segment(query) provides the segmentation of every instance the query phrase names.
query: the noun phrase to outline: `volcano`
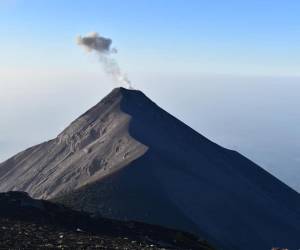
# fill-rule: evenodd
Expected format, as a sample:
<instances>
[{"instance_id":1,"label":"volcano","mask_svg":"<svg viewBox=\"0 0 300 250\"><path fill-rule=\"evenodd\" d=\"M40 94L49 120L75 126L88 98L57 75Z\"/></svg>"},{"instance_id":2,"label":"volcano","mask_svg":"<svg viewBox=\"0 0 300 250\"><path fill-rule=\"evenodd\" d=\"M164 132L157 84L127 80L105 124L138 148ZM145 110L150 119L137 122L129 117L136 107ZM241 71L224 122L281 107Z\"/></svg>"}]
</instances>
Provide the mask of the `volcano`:
<instances>
[{"instance_id":1,"label":"volcano","mask_svg":"<svg viewBox=\"0 0 300 250\"><path fill-rule=\"evenodd\" d=\"M83 210L101 215L105 217L122 220L131 220L160 225L201 235L221 249L270 249L274 247L283 247L295 249L300 247L300 195L257 165L237 152L223 148L204 137L159 107L140 91L116 88L100 102L78 118L54 139L32 147L16 155L0 164L0 191L25 191L35 198L48 199L59 202L78 210Z\"/></svg>"}]
</instances>

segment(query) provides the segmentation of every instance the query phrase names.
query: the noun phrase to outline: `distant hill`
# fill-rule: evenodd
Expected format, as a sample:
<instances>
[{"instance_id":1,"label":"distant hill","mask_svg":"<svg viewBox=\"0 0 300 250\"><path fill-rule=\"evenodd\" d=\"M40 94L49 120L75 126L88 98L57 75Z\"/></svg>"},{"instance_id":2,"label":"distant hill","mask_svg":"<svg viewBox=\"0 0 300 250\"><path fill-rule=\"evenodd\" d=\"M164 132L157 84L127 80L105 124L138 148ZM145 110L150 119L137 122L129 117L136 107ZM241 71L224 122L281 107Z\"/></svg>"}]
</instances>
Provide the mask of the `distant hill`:
<instances>
[{"instance_id":1,"label":"distant hill","mask_svg":"<svg viewBox=\"0 0 300 250\"><path fill-rule=\"evenodd\" d=\"M18 190L25 191L35 198L52 199L79 210L84 210L111 218L123 220L133 220L170 227L203 236L221 249L263 250L281 246L293 249L300 247L300 195L254 163L238 153L224 148L212 142L160 108L140 91L117 88L100 102L77 119L54 139L23 151L0 165L0 191Z\"/></svg>"}]
</instances>

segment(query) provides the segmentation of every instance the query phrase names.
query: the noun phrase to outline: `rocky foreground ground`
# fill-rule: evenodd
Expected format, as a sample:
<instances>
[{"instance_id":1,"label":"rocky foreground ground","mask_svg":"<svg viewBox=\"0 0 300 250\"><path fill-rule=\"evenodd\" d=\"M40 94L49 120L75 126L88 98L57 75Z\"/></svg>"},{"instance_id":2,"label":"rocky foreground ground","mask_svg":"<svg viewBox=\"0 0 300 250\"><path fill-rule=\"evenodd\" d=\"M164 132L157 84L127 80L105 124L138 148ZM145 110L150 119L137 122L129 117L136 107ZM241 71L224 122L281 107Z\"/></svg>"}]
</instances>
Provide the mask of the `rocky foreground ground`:
<instances>
[{"instance_id":1,"label":"rocky foreground ground","mask_svg":"<svg viewBox=\"0 0 300 250\"><path fill-rule=\"evenodd\" d=\"M165 249L173 248L167 245L162 247L163 244L153 244L147 239L138 241L130 239L126 237L115 237L98 234L99 235L88 232L80 232L69 230L63 228L50 225L43 225L6 219L0 219L1 226L0 229L0 249L51 249L55 248L60 249Z\"/></svg>"},{"instance_id":2,"label":"rocky foreground ground","mask_svg":"<svg viewBox=\"0 0 300 250\"><path fill-rule=\"evenodd\" d=\"M31 199L26 193L16 192L0 193L0 249L134 249L196 249L209 250L214 249L204 240L198 239L192 235L178 231L141 223L133 222L124 222L100 218L93 218L88 214L71 210L63 206L40 200Z\"/></svg>"}]
</instances>

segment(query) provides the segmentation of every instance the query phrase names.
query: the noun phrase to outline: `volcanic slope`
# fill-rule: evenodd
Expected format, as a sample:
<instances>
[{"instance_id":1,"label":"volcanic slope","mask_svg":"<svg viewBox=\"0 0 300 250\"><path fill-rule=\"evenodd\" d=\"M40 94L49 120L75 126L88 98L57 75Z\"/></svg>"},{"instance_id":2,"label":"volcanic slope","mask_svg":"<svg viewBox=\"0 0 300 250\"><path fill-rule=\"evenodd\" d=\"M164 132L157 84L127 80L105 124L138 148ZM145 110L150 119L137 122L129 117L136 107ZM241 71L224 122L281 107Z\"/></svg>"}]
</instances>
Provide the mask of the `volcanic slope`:
<instances>
[{"instance_id":1,"label":"volcanic slope","mask_svg":"<svg viewBox=\"0 0 300 250\"><path fill-rule=\"evenodd\" d=\"M0 191L18 190L25 191L35 198L53 199L75 208L97 213L110 218L139 221L171 227L201 235L221 249L268 249L279 246L293 249L300 247L300 195L258 166L238 153L221 147L202 136L160 108L140 91L117 88L99 103L76 120L55 139L36 146L22 152L0 165Z\"/></svg>"}]
</instances>

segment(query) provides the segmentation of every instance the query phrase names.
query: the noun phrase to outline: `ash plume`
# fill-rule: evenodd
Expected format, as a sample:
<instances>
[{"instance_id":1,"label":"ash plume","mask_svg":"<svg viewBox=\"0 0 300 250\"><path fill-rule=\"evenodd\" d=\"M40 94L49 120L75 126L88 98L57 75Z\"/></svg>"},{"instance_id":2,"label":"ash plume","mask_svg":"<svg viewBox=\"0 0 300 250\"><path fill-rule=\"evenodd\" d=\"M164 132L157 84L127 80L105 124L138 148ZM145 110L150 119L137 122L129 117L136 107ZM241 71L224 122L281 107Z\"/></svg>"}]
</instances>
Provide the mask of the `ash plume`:
<instances>
[{"instance_id":1,"label":"ash plume","mask_svg":"<svg viewBox=\"0 0 300 250\"><path fill-rule=\"evenodd\" d=\"M96 52L99 57L99 59L104 68L105 72L111 76L116 81L120 84L125 85L132 90L132 86L130 81L127 77L121 70L116 60L110 56L118 52L116 48L111 48L112 40L109 38L101 37L98 33L94 32L85 36L81 36L77 37L77 44L81 46L88 52Z\"/></svg>"}]
</instances>

